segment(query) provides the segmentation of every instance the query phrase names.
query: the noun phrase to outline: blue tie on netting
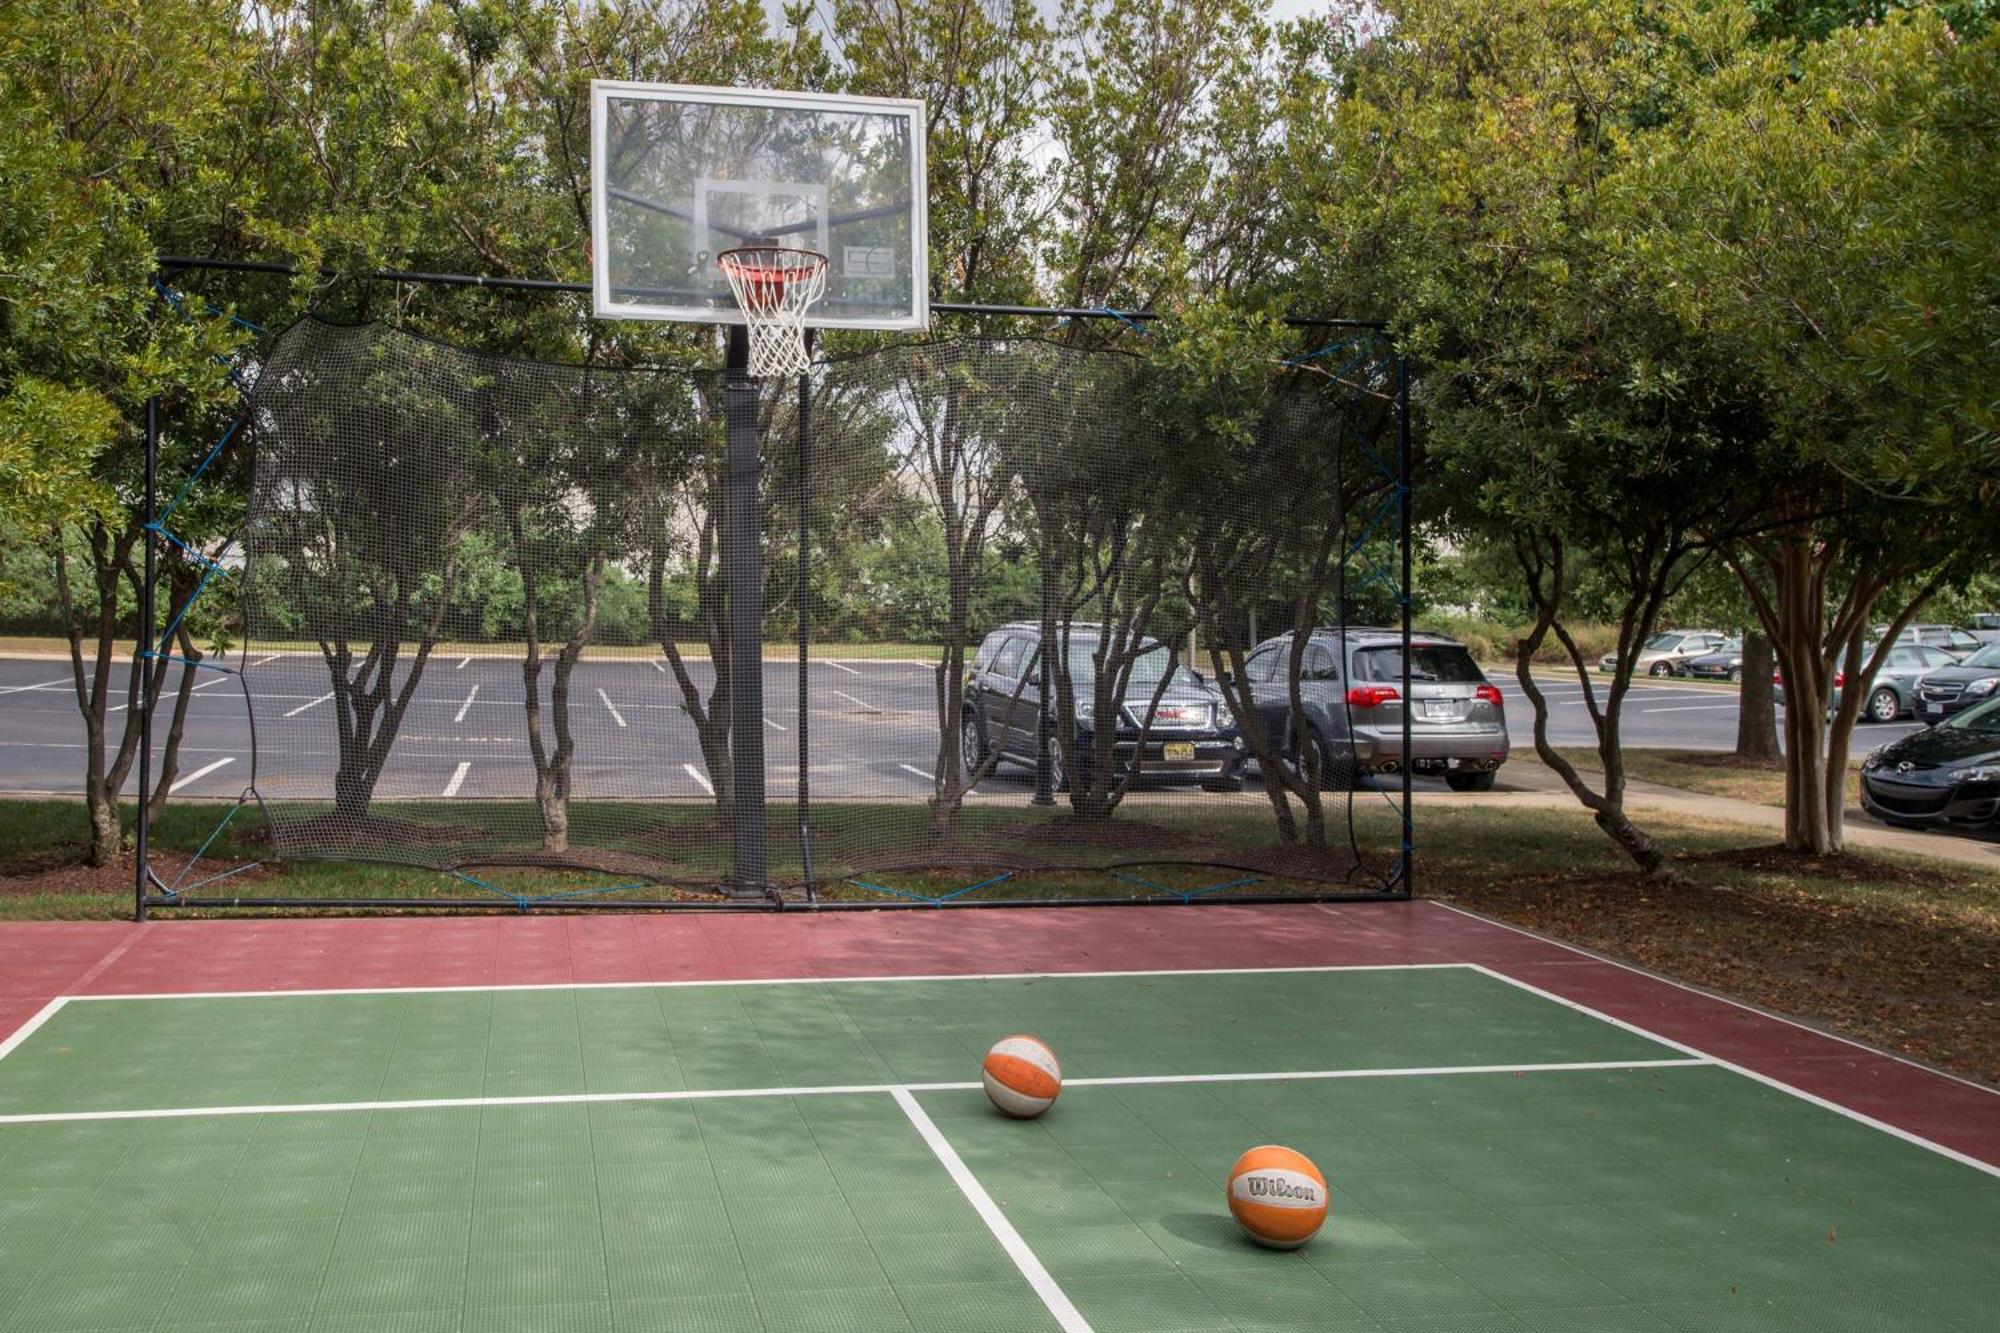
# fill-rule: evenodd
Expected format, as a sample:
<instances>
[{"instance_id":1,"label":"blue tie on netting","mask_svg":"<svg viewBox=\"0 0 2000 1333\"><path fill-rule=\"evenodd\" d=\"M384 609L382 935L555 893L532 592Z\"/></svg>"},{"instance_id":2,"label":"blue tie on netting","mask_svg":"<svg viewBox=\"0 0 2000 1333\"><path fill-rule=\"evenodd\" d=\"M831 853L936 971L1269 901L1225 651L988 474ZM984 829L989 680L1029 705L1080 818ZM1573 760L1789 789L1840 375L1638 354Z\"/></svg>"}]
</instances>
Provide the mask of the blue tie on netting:
<instances>
[{"instance_id":1,"label":"blue tie on netting","mask_svg":"<svg viewBox=\"0 0 2000 1333\"><path fill-rule=\"evenodd\" d=\"M867 890L918 902L941 905L1012 878L1015 872L1005 872L942 894L928 894L907 890L850 877L844 881Z\"/></svg>"},{"instance_id":2,"label":"blue tie on netting","mask_svg":"<svg viewBox=\"0 0 2000 1333\"><path fill-rule=\"evenodd\" d=\"M524 912L535 906L545 906L588 897L653 887L649 882L643 881L543 893L520 893L512 891L464 871L455 869L448 872L456 878L512 903L517 910Z\"/></svg>"}]
</instances>

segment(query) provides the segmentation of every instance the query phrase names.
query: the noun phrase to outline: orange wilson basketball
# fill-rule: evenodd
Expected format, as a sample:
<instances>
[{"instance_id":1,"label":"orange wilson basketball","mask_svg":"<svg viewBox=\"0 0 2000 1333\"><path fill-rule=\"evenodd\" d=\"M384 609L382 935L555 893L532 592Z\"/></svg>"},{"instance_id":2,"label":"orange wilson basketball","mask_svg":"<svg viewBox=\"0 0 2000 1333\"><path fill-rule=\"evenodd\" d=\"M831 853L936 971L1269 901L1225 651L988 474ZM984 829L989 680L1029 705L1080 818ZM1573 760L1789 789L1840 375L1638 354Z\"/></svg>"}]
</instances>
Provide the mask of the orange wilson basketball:
<instances>
[{"instance_id":1,"label":"orange wilson basketball","mask_svg":"<svg viewBox=\"0 0 2000 1333\"><path fill-rule=\"evenodd\" d=\"M1054 1103L1061 1089L1061 1070L1052 1050L1037 1038L1022 1033L1003 1038L990 1049L983 1063L983 1084L988 1097L999 1110L1014 1118L1030 1118L1040 1115Z\"/></svg>"},{"instance_id":2,"label":"orange wilson basketball","mask_svg":"<svg viewBox=\"0 0 2000 1333\"><path fill-rule=\"evenodd\" d=\"M1323 1175L1310 1159L1288 1148L1271 1144L1252 1148L1241 1155L1230 1172L1228 1202L1231 1213L1253 1240L1271 1248L1290 1249L1304 1244L1322 1227L1328 1212L1328 1189Z\"/></svg>"}]
</instances>

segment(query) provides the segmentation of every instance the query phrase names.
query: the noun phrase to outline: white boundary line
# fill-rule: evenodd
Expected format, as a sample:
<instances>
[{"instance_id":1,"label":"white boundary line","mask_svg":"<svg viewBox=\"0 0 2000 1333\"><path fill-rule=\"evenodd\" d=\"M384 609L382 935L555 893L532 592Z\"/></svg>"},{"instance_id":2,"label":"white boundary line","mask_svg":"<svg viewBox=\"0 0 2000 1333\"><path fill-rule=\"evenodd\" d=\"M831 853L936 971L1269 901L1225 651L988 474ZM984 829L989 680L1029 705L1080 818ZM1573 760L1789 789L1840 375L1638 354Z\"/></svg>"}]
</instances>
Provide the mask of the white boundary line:
<instances>
[{"instance_id":1,"label":"white boundary line","mask_svg":"<svg viewBox=\"0 0 2000 1333\"><path fill-rule=\"evenodd\" d=\"M460 761L457 765L452 776L443 789L441 795L448 798L456 796L471 767L471 761Z\"/></svg>"},{"instance_id":2,"label":"white boundary line","mask_svg":"<svg viewBox=\"0 0 2000 1333\"><path fill-rule=\"evenodd\" d=\"M67 684L73 685L74 681L70 676L51 681L18 686L0 687L0 695L9 695L14 693L25 692L43 691Z\"/></svg>"},{"instance_id":3,"label":"white boundary line","mask_svg":"<svg viewBox=\"0 0 2000 1333\"><path fill-rule=\"evenodd\" d=\"M879 711L876 706L838 689L831 689L829 692L851 702L866 711Z\"/></svg>"},{"instance_id":4,"label":"white boundary line","mask_svg":"<svg viewBox=\"0 0 2000 1333\"><path fill-rule=\"evenodd\" d=\"M694 782L700 786L710 796L715 795L713 786L707 776L694 764L690 762L682 765L684 770Z\"/></svg>"},{"instance_id":5,"label":"white boundary line","mask_svg":"<svg viewBox=\"0 0 2000 1333\"><path fill-rule=\"evenodd\" d=\"M1038 1296L1064 1333L1093 1333L1092 1327L1068 1297L907 1088L898 1086L890 1090L896 1102L997 1241Z\"/></svg>"},{"instance_id":6,"label":"white boundary line","mask_svg":"<svg viewBox=\"0 0 2000 1333\"><path fill-rule=\"evenodd\" d=\"M652 980L640 981L475 984L409 987L371 987L187 992L99 993L66 997L77 1002L148 1000L318 997L349 995L408 995L446 993L570 991L802 985L839 985L895 982L1010 981L1305 974L1421 970L1468 970L1474 965L1455 963L1308 965L1258 968L1095 970L1067 972L1032 972L925 974Z\"/></svg>"},{"instance_id":7,"label":"white boundary line","mask_svg":"<svg viewBox=\"0 0 2000 1333\"><path fill-rule=\"evenodd\" d=\"M453 717L453 724L461 723L465 718L470 708L476 699L480 686L476 682L470 689L468 694Z\"/></svg>"},{"instance_id":8,"label":"white boundary line","mask_svg":"<svg viewBox=\"0 0 2000 1333\"><path fill-rule=\"evenodd\" d=\"M1725 1004L1744 1011L1965 1086L1991 1095L2000 1096L2000 1088L1983 1085L1965 1077L1942 1070L1741 1000L1707 990L1477 912L1433 899L1431 905L1469 919L1556 947L1584 959L1613 967L1706 999Z\"/></svg>"},{"instance_id":9,"label":"white boundary line","mask_svg":"<svg viewBox=\"0 0 2000 1333\"><path fill-rule=\"evenodd\" d=\"M1709 1063L1865 1125L1996 1178L2000 1180L2000 1167L1930 1140L1912 1132L1801 1089L1774 1077L1718 1057L1706 1056ZM1475 970L1523 991L1673 1048L1698 1056L1702 1054L1695 1048L1619 1019L1588 1006L1479 964L1469 964Z\"/></svg>"},{"instance_id":10,"label":"white boundary line","mask_svg":"<svg viewBox=\"0 0 2000 1333\"><path fill-rule=\"evenodd\" d=\"M286 712L281 716L288 718L295 716L335 697L331 691Z\"/></svg>"},{"instance_id":11,"label":"white boundary line","mask_svg":"<svg viewBox=\"0 0 2000 1333\"><path fill-rule=\"evenodd\" d=\"M904 771L915 775L929 782L935 782L934 774L910 764L902 763L897 766Z\"/></svg>"},{"instance_id":12,"label":"white boundary line","mask_svg":"<svg viewBox=\"0 0 2000 1333\"><path fill-rule=\"evenodd\" d=\"M0 1042L0 1060L5 1058L66 1005L70 997L58 996L48 1002L10 1035Z\"/></svg>"},{"instance_id":13,"label":"white boundary line","mask_svg":"<svg viewBox=\"0 0 2000 1333\"><path fill-rule=\"evenodd\" d=\"M621 729L627 726L626 721L619 711L609 698L607 693L602 687L598 687L596 691L599 695L601 700L615 722Z\"/></svg>"},{"instance_id":14,"label":"white boundary line","mask_svg":"<svg viewBox=\"0 0 2000 1333\"><path fill-rule=\"evenodd\" d=\"M818 660L827 666L852 674L859 676L863 673L836 660L822 658Z\"/></svg>"},{"instance_id":15,"label":"white boundary line","mask_svg":"<svg viewBox=\"0 0 2000 1333\"><path fill-rule=\"evenodd\" d=\"M919 1092L961 1092L981 1089L979 1081L933 1083L813 1085L710 1089L680 1089L620 1092L523 1094L503 1096L124 1109L0 1114L0 1125L241 1116L637 1103ZM1100 1088L1240 1083L1307 1082L1360 1079L1656 1069L1707 1066L1717 1062L1700 1057L1675 1059L1483 1065L1234 1072L1203 1074L1114 1076L1066 1079L1065 1088Z\"/></svg>"}]
</instances>

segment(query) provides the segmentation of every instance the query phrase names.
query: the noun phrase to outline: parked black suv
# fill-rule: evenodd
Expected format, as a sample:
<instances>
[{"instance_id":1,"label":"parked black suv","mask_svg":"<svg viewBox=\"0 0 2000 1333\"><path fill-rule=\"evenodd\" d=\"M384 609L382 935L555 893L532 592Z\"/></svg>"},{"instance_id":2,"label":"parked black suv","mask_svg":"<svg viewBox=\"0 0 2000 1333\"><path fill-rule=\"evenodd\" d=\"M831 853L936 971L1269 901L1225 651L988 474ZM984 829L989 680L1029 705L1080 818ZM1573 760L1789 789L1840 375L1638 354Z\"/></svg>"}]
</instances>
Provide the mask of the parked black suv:
<instances>
[{"instance_id":1,"label":"parked black suv","mask_svg":"<svg viewBox=\"0 0 2000 1333\"><path fill-rule=\"evenodd\" d=\"M1461 643L1447 635L1419 632L1411 639L1411 700L1402 699L1403 655L1400 631L1386 628L1348 626L1344 633L1327 627L1314 631L1302 659L1298 693L1309 735L1290 735L1290 633L1263 642L1251 653L1245 664L1246 681L1260 716L1295 763L1303 743L1333 760L1332 781L1374 773L1395 773L1405 761L1414 772L1441 776L1453 791L1489 791L1510 749L1503 699ZM1411 754L1403 755L1403 720L1405 704L1410 705Z\"/></svg>"},{"instance_id":2,"label":"parked black suv","mask_svg":"<svg viewBox=\"0 0 2000 1333\"><path fill-rule=\"evenodd\" d=\"M1210 790L1240 791L1243 748L1226 703L1199 672L1178 663L1154 710L1142 755L1138 754L1141 724L1170 659L1166 645L1151 641L1134 663L1114 720L1113 758L1121 773L1137 759L1139 777L1148 781L1193 781ZM967 773L974 772L993 748L1002 762L1033 768L1036 762L1040 698L1040 626L1018 621L995 630L983 640L970 670L961 722L961 757ZM1068 660L1077 713L1074 743L1051 746L1052 779L1057 790L1068 789L1067 762L1072 754L1087 764L1093 735L1108 721L1094 716L1095 653L1102 637L1098 626L1077 624L1069 629Z\"/></svg>"}]
</instances>

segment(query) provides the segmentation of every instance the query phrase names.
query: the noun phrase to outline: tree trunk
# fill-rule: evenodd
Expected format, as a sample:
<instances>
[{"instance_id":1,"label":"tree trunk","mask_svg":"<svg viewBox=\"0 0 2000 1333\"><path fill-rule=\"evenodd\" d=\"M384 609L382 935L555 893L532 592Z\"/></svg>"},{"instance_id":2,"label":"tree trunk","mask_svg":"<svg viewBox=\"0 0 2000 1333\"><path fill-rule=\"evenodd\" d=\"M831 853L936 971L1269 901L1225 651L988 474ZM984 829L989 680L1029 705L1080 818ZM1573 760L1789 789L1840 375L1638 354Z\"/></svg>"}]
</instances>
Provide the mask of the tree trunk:
<instances>
[{"instance_id":1,"label":"tree trunk","mask_svg":"<svg viewBox=\"0 0 2000 1333\"><path fill-rule=\"evenodd\" d=\"M1775 659L1769 638L1763 632L1749 632L1744 637L1742 671L1735 755L1741 759L1773 761L1780 757L1777 728L1773 675Z\"/></svg>"}]
</instances>

